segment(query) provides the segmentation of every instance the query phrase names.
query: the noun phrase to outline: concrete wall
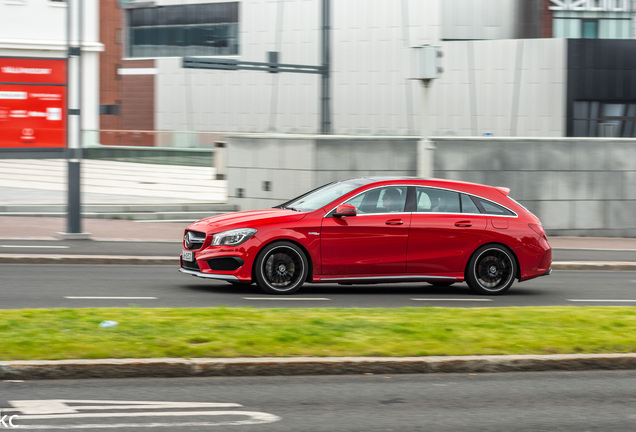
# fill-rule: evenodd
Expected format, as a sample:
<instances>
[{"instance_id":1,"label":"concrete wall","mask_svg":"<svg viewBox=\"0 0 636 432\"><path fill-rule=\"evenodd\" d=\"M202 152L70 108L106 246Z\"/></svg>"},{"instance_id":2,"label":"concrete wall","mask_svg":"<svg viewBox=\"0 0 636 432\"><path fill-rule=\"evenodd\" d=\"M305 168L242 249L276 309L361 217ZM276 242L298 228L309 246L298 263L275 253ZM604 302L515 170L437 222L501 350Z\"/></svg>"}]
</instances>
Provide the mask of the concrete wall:
<instances>
[{"instance_id":1,"label":"concrete wall","mask_svg":"<svg viewBox=\"0 0 636 432\"><path fill-rule=\"evenodd\" d=\"M436 146L434 161L435 177L446 178L510 187L512 196L540 218L550 235L613 236L636 237L636 140L588 138L459 138L439 137L432 139ZM330 181L362 176L416 175L417 139L412 137L366 137L299 135L236 135L228 138L228 200L242 209L253 209L273 206ZM242 189L243 198L238 197L238 189Z\"/></svg>"},{"instance_id":2,"label":"concrete wall","mask_svg":"<svg viewBox=\"0 0 636 432\"><path fill-rule=\"evenodd\" d=\"M439 177L510 187L512 197L524 205L541 219L549 234L556 235L566 235L636 237L636 141L625 139L576 138L566 139L513 139L507 138L495 139L487 138L435 139L435 175Z\"/></svg>"},{"instance_id":3,"label":"concrete wall","mask_svg":"<svg viewBox=\"0 0 636 432\"><path fill-rule=\"evenodd\" d=\"M227 167L228 191L228 202L239 205L243 209L254 209L274 206L331 181L364 176L375 176L416 175L417 137L362 137L342 136L253 134L255 135L233 135L228 137ZM242 189L243 198L239 198L239 189ZM269 182L269 190L265 190L268 186L263 182Z\"/></svg>"}]
</instances>

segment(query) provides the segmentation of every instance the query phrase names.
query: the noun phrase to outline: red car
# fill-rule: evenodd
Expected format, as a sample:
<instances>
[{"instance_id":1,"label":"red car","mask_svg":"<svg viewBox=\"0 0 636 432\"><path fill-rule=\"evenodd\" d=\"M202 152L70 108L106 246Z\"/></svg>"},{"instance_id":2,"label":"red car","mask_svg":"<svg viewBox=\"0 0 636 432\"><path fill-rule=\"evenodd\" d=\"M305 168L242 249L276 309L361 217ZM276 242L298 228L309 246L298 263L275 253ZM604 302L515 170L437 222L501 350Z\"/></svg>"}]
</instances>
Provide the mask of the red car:
<instances>
[{"instance_id":1,"label":"red car","mask_svg":"<svg viewBox=\"0 0 636 432\"><path fill-rule=\"evenodd\" d=\"M180 271L198 277L222 280L235 284L255 283L265 292L273 294L292 294L306 282L351 284L409 282L426 282L443 286L465 281L475 293L491 295L503 294L516 279L523 281L551 273L551 248L539 219L508 196L510 189L442 179L382 178L360 178L327 184L274 208L225 214L207 218L191 224L185 231Z\"/></svg>"}]
</instances>

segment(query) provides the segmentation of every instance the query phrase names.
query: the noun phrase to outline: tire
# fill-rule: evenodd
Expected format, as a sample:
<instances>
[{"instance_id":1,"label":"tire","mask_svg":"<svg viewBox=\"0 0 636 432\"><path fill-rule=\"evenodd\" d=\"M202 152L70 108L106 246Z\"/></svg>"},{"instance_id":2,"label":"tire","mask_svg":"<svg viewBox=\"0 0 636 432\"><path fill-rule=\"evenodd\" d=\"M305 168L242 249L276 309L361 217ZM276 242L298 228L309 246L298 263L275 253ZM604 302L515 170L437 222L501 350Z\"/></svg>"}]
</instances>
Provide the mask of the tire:
<instances>
[{"instance_id":1,"label":"tire","mask_svg":"<svg viewBox=\"0 0 636 432\"><path fill-rule=\"evenodd\" d=\"M466 269L466 281L471 290L479 294L490 295L500 295L507 291L512 285L517 273L517 267L516 260L512 252L506 247L499 245L486 245L479 248L470 259Z\"/></svg>"},{"instance_id":2,"label":"tire","mask_svg":"<svg viewBox=\"0 0 636 432\"><path fill-rule=\"evenodd\" d=\"M259 254L255 262L254 274L257 286L267 293L272 294L292 294L301 288L307 277L309 269L307 257L301 248L290 242L276 242L265 247Z\"/></svg>"}]
</instances>

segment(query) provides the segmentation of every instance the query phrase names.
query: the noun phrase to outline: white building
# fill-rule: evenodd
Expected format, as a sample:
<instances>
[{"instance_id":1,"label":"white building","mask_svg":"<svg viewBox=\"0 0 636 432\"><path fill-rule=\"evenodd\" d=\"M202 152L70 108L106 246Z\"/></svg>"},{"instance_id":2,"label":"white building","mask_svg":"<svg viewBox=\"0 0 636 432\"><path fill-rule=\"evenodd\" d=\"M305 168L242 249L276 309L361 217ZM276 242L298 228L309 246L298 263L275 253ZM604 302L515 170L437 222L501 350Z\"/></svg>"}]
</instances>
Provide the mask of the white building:
<instances>
[{"instance_id":1,"label":"white building","mask_svg":"<svg viewBox=\"0 0 636 432\"><path fill-rule=\"evenodd\" d=\"M269 51L279 51L281 64L319 65L321 61L321 0L243 0L239 2L158 0L150 7L147 2L132 1L125 4L127 35L126 57L121 72L122 76L149 74L154 82L155 130L172 130L312 133L319 132L320 76L294 73L274 74L245 70L227 71L182 68L182 56L213 55L244 61L265 62ZM518 0L348 0L331 2L332 132L341 134L418 135L420 128L419 121L420 83L411 79L412 47L426 44L439 44L440 39L507 39L517 37ZM233 5L238 10L224 22L210 15L215 10L207 8L211 5ZM203 46L205 27L214 48ZM167 45L168 37L181 41L182 48ZM185 28L178 36L167 36L180 25ZM132 59L148 61L143 67L133 66ZM202 33L193 33L197 25ZM213 39L224 34L225 40Z\"/></svg>"},{"instance_id":2,"label":"white building","mask_svg":"<svg viewBox=\"0 0 636 432\"><path fill-rule=\"evenodd\" d=\"M331 1L331 87L332 132L336 134L393 135L416 135L420 133L420 82L412 80L413 47L427 44L440 45L444 52L442 76L431 86L432 135L573 136L573 95L568 93L569 53L564 40L524 40L539 37L617 39L632 38L632 0L390 0ZM269 51L277 51L282 64L319 65L321 61L321 0L288 0L194 1L158 0L152 3L136 1L126 2L126 59L120 72L124 76L148 74L153 84L154 129L160 130L313 133L320 131L320 79L318 75L233 70L183 69L182 56L221 57L240 61L265 62ZM147 61L142 68L131 60Z\"/></svg>"}]
</instances>

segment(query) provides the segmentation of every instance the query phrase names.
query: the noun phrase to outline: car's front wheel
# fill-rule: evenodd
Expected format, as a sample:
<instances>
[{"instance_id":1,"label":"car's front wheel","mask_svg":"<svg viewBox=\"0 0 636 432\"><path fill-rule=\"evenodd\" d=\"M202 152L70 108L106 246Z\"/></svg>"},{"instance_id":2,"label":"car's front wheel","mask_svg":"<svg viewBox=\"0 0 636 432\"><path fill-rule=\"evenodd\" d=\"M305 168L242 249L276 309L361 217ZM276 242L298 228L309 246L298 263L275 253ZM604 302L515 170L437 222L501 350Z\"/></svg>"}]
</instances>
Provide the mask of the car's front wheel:
<instances>
[{"instance_id":1,"label":"car's front wheel","mask_svg":"<svg viewBox=\"0 0 636 432\"><path fill-rule=\"evenodd\" d=\"M469 261L466 271L466 280L470 288L476 293L490 295L498 295L507 291L513 283L517 272L517 266L516 261L511 251L505 247L500 245L485 245L478 249L473 255Z\"/></svg>"},{"instance_id":2,"label":"car's front wheel","mask_svg":"<svg viewBox=\"0 0 636 432\"><path fill-rule=\"evenodd\" d=\"M293 243L287 242L276 242L265 247L259 254L255 262L254 274L257 285L264 291L271 294L290 294L296 292L304 283L308 274L308 261L302 249Z\"/></svg>"}]
</instances>

